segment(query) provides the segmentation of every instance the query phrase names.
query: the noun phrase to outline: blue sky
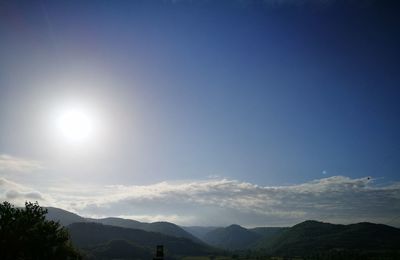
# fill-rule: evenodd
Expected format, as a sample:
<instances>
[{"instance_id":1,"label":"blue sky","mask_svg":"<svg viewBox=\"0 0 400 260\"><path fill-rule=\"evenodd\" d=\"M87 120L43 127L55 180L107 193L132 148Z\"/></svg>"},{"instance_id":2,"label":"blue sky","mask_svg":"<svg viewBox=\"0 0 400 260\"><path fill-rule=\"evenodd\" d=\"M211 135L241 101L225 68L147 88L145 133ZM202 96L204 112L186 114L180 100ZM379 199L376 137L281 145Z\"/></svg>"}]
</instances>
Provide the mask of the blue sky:
<instances>
[{"instance_id":1,"label":"blue sky","mask_svg":"<svg viewBox=\"0 0 400 260\"><path fill-rule=\"evenodd\" d=\"M92 216L114 214L152 220L164 217L185 224L210 224L206 220L216 205L204 207L204 219L175 219L181 208L169 194L178 194L186 184L193 188L198 205L203 205L204 189L216 194L223 193L209 188L222 185L224 191L232 192L239 186L244 193L233 202L217 196L211 200L227 207L223 213L228 221L246 225L291 224L306 218L317 218L340 222L351 219L386 222L400 214L400 208L385 208L400 200L399 180L400 138L399 104L400 30L397 5L386 1L253 1L42 1L5 1L0 4L0 152L0 188L4 197L22 201L32 194L47 203ZM53 110L70 101L92 107L100 123L98 139L75 148L56 137L49 121ZM307 206L306 200L295 213L277 206L269 194L270 189L281 187L286 191L301 193L306 186L319 194L323 185L327 202L342 201L337 214L327 211L320 216ZM146 192L155 189L168 199L174 212L170 212L156 203L159 211L142 206L129 194L136 189ZM124 204L101 205L87 194L71 197L80 185L93 192L116 184L115 197L123 196ZM364 200L378 202L368 209L356 207L360 204L344 199L359 189L366 193ZM249 207L260 197L267 196L262 207ZM293 195L281 195L279 205L287 203ZM333 188L343 197L328 199ZM388 193L378 200L376 189L382 189ZM281 223L279 214L290 216ZM112 196L113 188L106 188L108 196ZM238 209L244 200L250 203ZM312 197L303 198L317 204Z\"/></svg>"}]
</instances>

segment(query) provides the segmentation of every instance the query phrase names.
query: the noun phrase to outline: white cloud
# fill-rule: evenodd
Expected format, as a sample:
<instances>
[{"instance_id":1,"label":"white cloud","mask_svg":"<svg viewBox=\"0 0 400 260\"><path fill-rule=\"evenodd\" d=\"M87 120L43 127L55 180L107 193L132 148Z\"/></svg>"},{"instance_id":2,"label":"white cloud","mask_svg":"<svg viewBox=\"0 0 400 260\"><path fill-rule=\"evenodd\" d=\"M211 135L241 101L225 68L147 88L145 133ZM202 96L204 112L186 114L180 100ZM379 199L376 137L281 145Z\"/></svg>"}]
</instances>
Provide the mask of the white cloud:
<instances>
[{"instance_id":1,"label":"white cloud","mask_svg":"<svg viewBox=\"0 0 400 260\"><path fill-rule=\"evenodd\" d=\"M6 179L4 178L0 178L0 201L8 201L19 206L23 205L25 201L41 201L46 202L47 200L40 192L25 186Z\"/></svg>"},{"instance_id":2,"label":"white cloud","mask_svg":"<svg viewBox=\"0 0 400 260\"><path fill-rule=\"evenodd\" d=\"M45 195L41 194L42 198L46 198L45 203L73 211L87 217L106 216L123 216L144 221L156 221L165 220L186 225L225 225L236 223L247 226L268 226L291 225L307 219L314 219L342 223L366 221L385 223L394 217L400 215L400 182L384 186L375 184L373 179L368 177L354 179L342 176L334 176L300 184L283 186L263 186L235 180L223 179L209 179L202 181L172 182L163 182L151 185L134 186L117 185L101 187L70 187L62 186L49 189ZM34 197L35 193L26 189L12 188L20 193L3 192L3 196L14 197ZM0 181L0 195L2 185ZM17 185L12 183L7 186Z\"/></svg>"},{"instance_id":3,"label":"white cloud","mask_svg":"<svg viewBox=\"0 0 400 260\"><path fill-rule=\"evenodd\" d=\"M41 163L37 161L19 158L4 154L0 154L0 172L29 172L42 169L43 167Z\"/></svg>"},{"instance_id":4,"label":"white cloud","mask_svg":"<svg viewBox=\"0 0 400 260\"><path fill-rule=\"evenodd\" d=\"M69 206L77 211L88 215L92 214L109 215L154 215L178 215L193 220L193 224L229 224L229 220L244 225L277 225L292 224L307 219L317 219L340 222L369 221L384 221L400 213L400 183L384 186L376 186L370 177L356 179L340 176L335 176L296 185L282 186L262 186L234 180L222 179L176 183L161 182L156 184L143 186L128 186L120 185L102 187L101 194L90 191L87 195L73 196L74 204ZM60 200L65 206L72 197L68 196ZM215 219L215 215L221 216Z\"/></svg>"}]
</instances>

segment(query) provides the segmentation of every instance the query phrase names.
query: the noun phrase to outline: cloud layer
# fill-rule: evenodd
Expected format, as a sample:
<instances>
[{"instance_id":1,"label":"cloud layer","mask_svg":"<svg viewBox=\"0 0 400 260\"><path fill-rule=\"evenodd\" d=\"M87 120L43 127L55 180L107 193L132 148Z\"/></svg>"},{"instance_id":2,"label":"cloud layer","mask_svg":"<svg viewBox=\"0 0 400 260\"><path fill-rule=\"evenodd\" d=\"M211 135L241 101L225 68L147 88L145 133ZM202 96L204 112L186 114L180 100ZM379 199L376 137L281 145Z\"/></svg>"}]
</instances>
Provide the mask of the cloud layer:
<instances>
[{"instance_id":1,"label":"cloud layer","mask_svg":"<svg viewBox=\"0 0 400 260\"><path fill-rule=\"evenodd\" d=\"M18 205L22 205L25 201L46 201L46 200L42 195L41 193L33 189L29 188L25 186L11 181L4 178L0 178L0 201L10 201Z\"/></svg>"},{"instance_id":2,"label":"cloud layer","mask_svg":"<svg viewBox=\"0 0 400 260\"><path fill-rule=\"evenodd\" d=\"M144 221L166 220L185 225L225 225L236 223L246 226L270 226L291 225L307 219L314 219L340 223L367 221L386 223L400 214L400 182L383 186L378 185L369 177L356 179L340 176L334 176L295 185L283 186L261 186L236 180L220 179L211 179L202 181L176 182L163 182L151 185L141 186L131 186L119 185L100 187L54 187L46 191L46 195L5 179L0 179L0 198L19 202L23 199L32 200L38 200L45 204L64 208L89 217L121 216Z\"/></svg>"},{"instance_id":3,"label":"cloud layer","mask_svg":"<svg viewBox=\"0 0 400 260\"><path fill-rule=\"evenodd\" d=\"M4 154L0 154L0 172L29 172L42 169L43 167L41 163L37 161L24 159Z\"/></svg>"}]
</instances>

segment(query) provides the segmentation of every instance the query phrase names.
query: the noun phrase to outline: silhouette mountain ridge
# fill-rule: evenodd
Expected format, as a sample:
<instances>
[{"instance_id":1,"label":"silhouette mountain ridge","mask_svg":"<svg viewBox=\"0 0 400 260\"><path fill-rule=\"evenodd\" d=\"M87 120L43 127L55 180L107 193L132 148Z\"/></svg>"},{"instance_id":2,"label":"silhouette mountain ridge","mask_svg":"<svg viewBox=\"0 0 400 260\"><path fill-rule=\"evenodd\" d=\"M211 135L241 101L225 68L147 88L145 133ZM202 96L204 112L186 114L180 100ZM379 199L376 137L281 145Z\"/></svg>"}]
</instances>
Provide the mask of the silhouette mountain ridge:
<instances>
[{"instance_id":1,"label":"silhouette mountain ridge","mask_svg":"<svg viewBox=\"0 0 400 260\"><path fill-rule=\"evenodd\" d=\"M255 250L255 252L263 252L270 255L292 255L305 256L310 253L318 254L322 252L329 254L333 252L365 252L373 254L378 254L382 252L390 254L397 254L398 250L397 241L400 241L400 229L388 225L365 222L350 224L333 224L316 220L307 220L290 227L264 227L246 228L236 224L232 224L225 227L182 227L170 222L162 221L147 223L134 220L115 217L109 217L100 219L84 218L71 212L56 208L48 208L49 212L47 218L58 221L70 230L72 241L79 247L95 255L105 255L113 253L114 257L118 257L118 248L125 252L131 252L135 247L142 256L148 254L149 246L158 243L170 243L167 241L176 241L171 244L174 253L181 254L213 254L220 249L232 251ZM189 248L186 252L174 246ZM95 241L92 237L103 238ZM119 242L110 243L114 240L118 240Z\"/></svg>"}]
</instances>

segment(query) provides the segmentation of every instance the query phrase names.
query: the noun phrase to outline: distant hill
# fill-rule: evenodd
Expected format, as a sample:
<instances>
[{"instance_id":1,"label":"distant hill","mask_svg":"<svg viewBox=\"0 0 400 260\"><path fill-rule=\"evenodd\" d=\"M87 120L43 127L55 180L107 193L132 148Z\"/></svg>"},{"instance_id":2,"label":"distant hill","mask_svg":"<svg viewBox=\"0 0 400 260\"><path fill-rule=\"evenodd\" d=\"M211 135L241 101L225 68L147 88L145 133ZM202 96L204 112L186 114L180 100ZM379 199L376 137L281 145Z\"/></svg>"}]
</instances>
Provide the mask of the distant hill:
<instances>
[{"instance_id":1,"label":"distant hill","mask_svg":"<svg viewBox=\"0 0 400 260\"><path fill-rule=\"evenodd\" d=\"M215 252L216 250L206 245L197 243L189 239L175 237L153 232L149 232L137 229L125 228L95 223L74 223L68 226L67 225L74 246L88 251L95 255L94 249L115 240L124 240L137 247L154 249L156 245L163 244L167 252L172 255L184 255L188 256L193 255L207 255ZM124 250L128 250L124 244L123 246ZM120 247L121 242L116 244ZM114 249L116 246L114 243Z\"/></svg>"},{"instance_id":2,"label":"distant hill","mask_svg":"<svg viewBox=\"0 0 400 260\"><path fill-rule=\"evenodd\" d=\"M139 229L146 231L157 232L167 235L171 236L187 238L199 243L202 243L202 241L185 230L177 225L169 222L159 222L147 223L141 222L134 220L112 217L100 219L84 218L78 215L68 211L61 209L52 207L48 207L48 212L46 216L49 220L59 221L62 225L67 226L73 223L85 222L89 222L102 223L102 224L128 228Z\"/></svg>"},{"instance_id":3,"label":"distant hill","mask_svg":"<svg viewBox=\"0 0 400 260\"><path fill-rule=\"evenodd\" d=\"M110 225L128 228L139 229L143 229L146 223L143 223L135 220L119 218L115 217L107 217L109 218L96 219L90 218L86 218L87 222L91 222L100 223L106 225Z\"/></svg>"},{"instance_id":4,"label":"distant hill","mask_svg":"<svg viewBox=\"0 0 400 260\"><path fill-rule=\"evenodd\" d=\"M379 251L398 250L400 238L400 229L380 224L362 223L347 225L338 225L314 221L305 221L277 234L276 236L260 240L256 247L265 249L268 253L279 255L298 255L303 256L311 253L324 252L332 250L339 251L344 250L349 251L375 252Z\"/></svg>"},{"instance_id":5,"label":"distant hill","mask_svg":"<svg viewBox=\"0 0 400 260\"><path fill-rule=\"evenodd\" d=\"M215 230L216 229L220 227L212 227L194 226L181 226L184 230L190 233L196 237L204 241L204 239L205 235L211 231Z\"/></svg>"},{"instance_id":6,"label":"distant hill","mask_svg":"<svg viewBox=\"0 0 400 260\"><path fill-rule=\"evenodd\" d=\"M172 236L178 237L182 237L190 239L196 242L202 243L202 241L188 232L186 231L182 228L172 223L168 222L155 222L151 223L147 223L149 224L143 229L147 231L158 232Z\"/></svg>"},{"instance_id":7,"label":"distant hill","mask_svg":"<svg viewBox=\"0 0 400 260\"><path fill-rule=\"evenodd\" d=\"M218 228L209 232L204 236L204 240L211 245L225 249L232 250L252 250L255 255L262 253L259 255L294 256L312 257L309 259L400 259L400 249L399 245L400 237L400 229L385 225L369 223L362 223L346 225L339 225L309 220L296 225L292 227L262 227L247 229L237 225L232 225L225 228Z\"/></svg>"},{"instance_id":8,"label":"distant hill","mask_svg":"<svg viewBox=\"0 0 400 260\"><path fill-rule=\"evenodd\" d=\"M240 249L246 249L252 247L262 236L255 232L242 227L238 225L232 225L225 228L218 228L207 233L204 237L204 241L209 244L220 248L233 250Z\"/></svg>"},{"instance_id":9,"label":"distant hill","mask_svg":"<svg viewBox=\"0 0 400 260\"><path fill-rule=\"evenodd\" d=\"M57 221L58 221L64 226L70 225L70 224L78 222L86 222L86 219L74 213L58 208L51 207L47 207L48 213L46 214L46 218L50 220Z\"/></svg>"},{"instance_id":10,"label":"distant hill","mask_svg":"<svg viewBox=\"0 0 400 260\"><path fill-rule=\"evenodd\" d=\"M158 232L167 235L177 237L187 238L199 243L203 242L202 241L175 224L168 222L161 222L145 223L133 220L118 218L105 218L103 219L87 219L92 222L101 223L107 225L111 225L115 226L128 228L139 229L152 232Z\"/></svg>"}]
</instances>

